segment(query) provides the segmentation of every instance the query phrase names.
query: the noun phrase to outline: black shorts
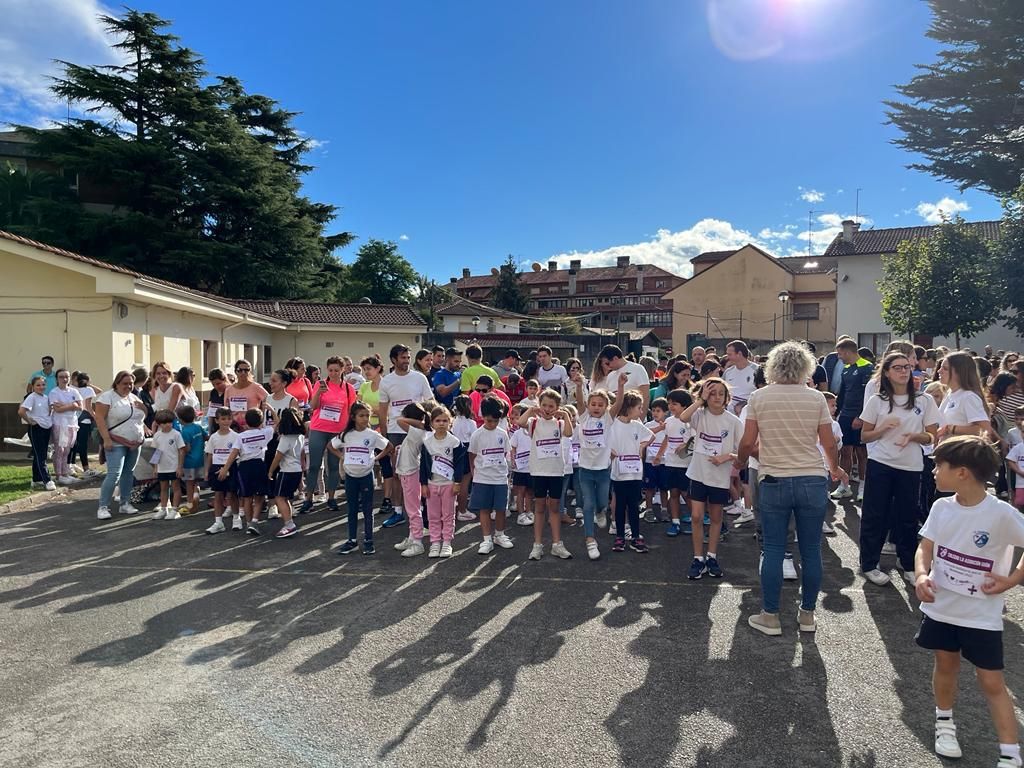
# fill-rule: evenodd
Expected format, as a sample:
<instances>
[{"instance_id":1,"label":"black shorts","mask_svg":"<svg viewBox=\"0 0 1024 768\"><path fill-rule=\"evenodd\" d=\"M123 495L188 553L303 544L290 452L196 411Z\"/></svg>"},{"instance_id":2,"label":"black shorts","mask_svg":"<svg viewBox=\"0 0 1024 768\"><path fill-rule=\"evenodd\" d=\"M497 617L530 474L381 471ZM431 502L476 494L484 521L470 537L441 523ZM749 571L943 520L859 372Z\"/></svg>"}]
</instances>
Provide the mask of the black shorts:
<instances>
[{"instance_id":1,"label":"black shorts","mask_svg":"<svg viewBox=\"0 0 1024 768\"><path fill-rule=\"evenodd\" d=\"M266 491L267 469L262 459L248 459L237 464L237 478L238 496L245 498L265 495Z\"/></svg>"},{"instance_id":2,"label":"black shorts","mask_svg":"<svg viewBox=\"0 0 1024 768\"><path fill-rule=\"evenodd\" d=\"M675 467L665 466L667 485L668 489L681 491L688 494L690 486L690 480L684 467Z\"/></svg>"},{"instance_id":3,"label":"black shorts","mask_svg":"<svg viewBox=\"0 0 1024 768\"><path fill-rule=\"evenodd\" d=\"M512 474L512 487L524 487L532 489L531 477L529 472L524 472L514 471Z\"/></svg>"},{"instance_id":4,"label":"black shorts","mask_svg":"<svg viewBox=\"0 0 1024 768\"><path fill-rule=\"evenodd\" d=\"M387 437L391 444L397 448L404 442L408 434L404 432L399 432L397 433L388 433Z\"/></svg>"},{"instance_id":5,"label":"black shorts","mask_svg":"<svg viewBox=\"0 0 1024 768\"><path fill-rule=\"evenodd\" d=\"M694 501L723 506L728 504L731 499L729 489L708 486L699 481L690 479L689 497Z\"/></svg>"},{"instance_id":6,"label":"black shorts","mask_svg":"<svg viewBox=\"0 0 1024 768\"><path fill-rule=\"evenodd\" d=\"M210 489L215 492L232 493L236 492L236 465L232 465L225 480L220 480L217 475L223 465L211 465L208 477L208 481Z\"/></svg>"},{"instance_id":7,"label":"black shorts","mask_svg":"<svg viewBox=\"0 0 1024 768\"><path fill-rule=\"evenodd\" d=\"M663 464L655 464L644 462L643 467L643 487L646 489L659 490L664 491L669 489L668 479L666 470L669 469Z\"/></svg>"},{"instance_id":8,"label":"black shorts","mask_svg":"<svg viewBox=\"0 0 1024 768\"><path fill-rule=\"evenodd\" d=\"M278 471L270 484L272 496L289 499L295 494L301 482L302 475L302 471L292 472L284 472Z\"/></svg>"},{"instance_id":9,"label":"black shorts","mask_svg":"<svg viewBox=\"0 0 1024 768\"><path fill-rule=\"evenodd\" d=\"M532 484L534 497L538 499L548 498L555 499L560 499L562 494L563 484L563 475L556 476L532 476Z\"/></svg>"},{"instance_id":10,"label":"black shorts","mask_svg":"<svg viewBox=\"0 0 1024 768\"><path fill-rule=\"evenodd\" d=\"M158 472L157 475L158 480L163 481L172 481L177 479L177 475L176 471L174 472Z\"/></svg>"},{"instance_id":11,"label":"black shorts","mask_svg":"<svg viewBox=\"0 0 1024 768\"><path fill-rule=\"evenodd\" d=\"M394 465L392 460L392 456L388 456L379 460L379 463L382 479L391 479L394 475ZM375 454L379 456L382 451L378 450Z\"/></svg>"},{"instance_id":12,"label":"black shorts","mask_svg":"<svg viewBox=\"0 0 1024 768\"><path fill-rule=\"evenodd\" d=\"M861 430L853 428L852 423L857 416L840 416L837 420L840 426L843 438L843 447L857 447L862 445L861 436Z\"/></svg>"},{"instance_id":13,"label":"black shorts","mask_svg":"<svg viewBox=\"0 0 1024 768\"><path fill-rule=\"evenodd\" d=\"M742 484L749 484L749 471L747 467L743 467L739 472L739 478Z\"/></svg>"},{"instance_id":14,"label":"black shorts","mask_svg":"<svg viewBox=\"0 0 1024 768\"><path fill-rule=\"evenodd\" d=\"M463 449L455 465L456 467L456 474L467 479L470 477L470 470L468 448L468 443L463 443L462 446Z\"/></svg>"},{"instance_id":15,"label":"black shorts","mask_svg":"<svg viewBox=\"0 0 1024 768\"><path fill-rule=\"evenodd\" d=\"M925 615L915 640L920 647L927 649L961 653L964 658L980 669L997 671L1004 669L1002 631L963 627L935 620Z\"/></svg>"}]
</instances>

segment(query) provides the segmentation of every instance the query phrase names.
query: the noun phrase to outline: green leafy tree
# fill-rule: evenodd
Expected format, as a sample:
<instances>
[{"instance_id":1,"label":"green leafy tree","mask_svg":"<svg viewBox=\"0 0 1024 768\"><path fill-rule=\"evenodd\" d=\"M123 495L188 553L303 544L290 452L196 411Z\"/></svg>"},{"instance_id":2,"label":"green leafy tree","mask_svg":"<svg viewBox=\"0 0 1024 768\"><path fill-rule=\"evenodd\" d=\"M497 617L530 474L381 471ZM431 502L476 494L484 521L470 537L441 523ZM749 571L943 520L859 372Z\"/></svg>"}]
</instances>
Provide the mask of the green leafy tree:
<instances>
[{"instance_id":1,"label":"green leafy tree","mask_svg":"<svg viewBox=\"0 0 1024 768\"><path fill-rule=\"evenodd\" d=\"M74 196L66 180L60 176L52 173L31 169L21 172L8 162L0 166L0 229L49 243L61 245L58 241L63 235L64 225L61 215L63 207L74 200Z\"/></svg>"},{"instance_id":2,"label":"green leafy tree","mask_svg":"<svg viewBox=\"0 0 1024 768\"><path fill-rule=\"evenodd\" d=\"M415 288L417 311L427 324L429 330L434 330L437 322L436 307L450 300L451 293L439 286L436 281L423 274L418 274Z\"/></svg>"},{"instance_id":3,"label":"green leafy tree","mask_svg":"<svg viewBox=\"0 0 1024 768\"><path fill-rule=\"evenodd\" d=\"M349 275L353 289L359 298L368 297L375 303L387 304L402 303L411 303L418 280L418 275L411 265L398 251L398 246L395 242L372 239L358 249L354 263L350 266Z\"/></svg>"},{"instance_id":4,"label":"green leafy tree","mask_svg":"<svg viewBox=\"0 0 1024 768\"><path fill-rule=\"evenodd\" d=\"M928 0L934 16L927 35L941 45L937 62L917 66L921 72L898 89L904 101L887 101L889 120L903 132L894 143L925 158L925 162L914 163L909 166L956 183L962 188L974 187L1003 195L1011 194L1020 185L1024 168L1024 145L1020 135L1024 106L1021 84L1024 80L1024 18L1019 0Z\"/></svg>"},{"instance_id":5,"label":"green leafy tree","mask_svg":"<svg viewBox=\"0 0 1024 768\"><path fill-rule=\"evenodd\" d=\"M125 62L117 65L87 66L66 62L51 90L63 101L85 105L86 117L54 130L21 129L34 137L34 151L48 162L78 172L84 190L86 181L93 201L108 204L109 210L98 211L74 199L63 201L60 230L40 238L159 277L232 297L331 298L340 290L344 271L332 252L352 240L348 233L329 235L324 231L337 212L334 207L310 201L301 194L302 175L311 168L301 161L309 146L293 126L294 115L266 96L247 94L236 79L225 76L208 85L202 59L165 31L169 23L153 14L126 10L122 18L100 17Z\"/></svg>"},{"instance_id":6,"label":"green leafy tree","mask_svg":"<svg viewBox=\"0 0 1024 768\"><path fill-rule=\"evenodd\" d=\"M529 313L529 298L514 256L509 254L500 267L492 297L492 305L497 308L503 309L522 314Z\"/></svg>"},{"instance_id":7,"label":"green leafy tree","mask_svg":"<svg viewBox=\"0 0 1024 768\"><path fill-rule=\"evenodd\" d=\"M901 242L897 254L884 261L884 278L879 284L883 297L883 318L897 330L908 332L915 331L934 336L953 336L958 349L962 337L972 337L985 330L1000 318L1001 310L999 280L988 245L971 226L958 218L938 226L932 236Z\"/></svg>"},{"instance_id":8,"label":"green leafy tree","mask_svg":"<svg viewBox=\"0 0 1024 768\"><path fill-rule=\"evenodd\" d=\"M1002 304L1011 311L1005 317L1006 325L1016 331L1018 335L1024 336L1024 272L1020 269L1021 257L1024 252L1024 185L1017 190L1016 194L1004 201L1004 214L1001 222L999 239L992 246L999 282L1002 288Z\"/></svg>"}]
</instances>

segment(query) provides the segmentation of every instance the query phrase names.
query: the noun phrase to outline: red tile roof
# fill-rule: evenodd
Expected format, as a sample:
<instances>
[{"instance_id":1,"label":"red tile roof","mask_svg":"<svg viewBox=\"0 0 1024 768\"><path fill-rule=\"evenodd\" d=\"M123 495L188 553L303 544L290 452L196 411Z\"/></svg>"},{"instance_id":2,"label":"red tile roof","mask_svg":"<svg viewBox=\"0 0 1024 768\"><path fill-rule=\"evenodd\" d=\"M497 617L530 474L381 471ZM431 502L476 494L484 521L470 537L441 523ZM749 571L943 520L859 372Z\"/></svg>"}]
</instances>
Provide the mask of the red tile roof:
<instances>
[{"instance_id":1,"label":"red tile roof","mask_svg":"<svg viewBox=\"0 0 1024 768\"><path fill-rule=\"evenodd\" d=\"M836 236L824 253L826 257L850 255L885 254L897 252L899 244L904 241L931 236L938 225L862 230L855 233L852 243L844 240L841 233ZM976 230L984 240L998 239L1000 222L994 221L967 222L968 226Z\"/></svg>"},{"instance_id":2,"label":"red tile roof","mask_svg":"<svg viewBox=\"0 0 1024 768\"><path fill-rule=\"evenodd\" d=\"M715 263L721 261L735 253L736 248L732 250L714 251L704 252L691 259L690 264Z\"/></svg>"},{"instance_id":3,"label":"red tile roof","mask_svg":"<svg viewBox=\"0 0 1024 768\"><path fill-rule=\"evenodd\" d=\"M242 308L280 319L290 323L317 325L363 325L392 327L397 326L412 326L425 329L426 324L414 309L408 305L372 304L355 303L351 304L273 300L233 300L232 303Z\"/></svg>"},{"instance_id":4,"label":"red tile roof","mask_svg":"<svg viewBox=\"0 0 1024 768\"><path fill-rule=\"evenodd\" d=\"M463 315L470 316L475 315L487 317L502 317L526 319L531 319L529 316L502 309L492 307L465 299L459 299L434 308L434 312L438 315Z\"/></svg>"}]
</instances>

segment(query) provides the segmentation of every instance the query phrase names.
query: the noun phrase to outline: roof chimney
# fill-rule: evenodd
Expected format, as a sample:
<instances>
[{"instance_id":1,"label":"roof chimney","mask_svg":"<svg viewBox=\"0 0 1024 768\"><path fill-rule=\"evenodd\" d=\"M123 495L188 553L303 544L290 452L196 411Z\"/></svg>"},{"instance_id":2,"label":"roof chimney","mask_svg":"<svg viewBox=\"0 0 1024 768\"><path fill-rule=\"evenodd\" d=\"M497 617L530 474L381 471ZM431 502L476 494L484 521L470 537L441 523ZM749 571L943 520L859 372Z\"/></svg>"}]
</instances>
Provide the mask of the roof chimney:
<instances>
[{"instance_id":1,"label":"roof chimney","mask_svg":"<svg viewBox=\"0 0 1024 768\"><path fill-rule=\"evenodd\" d=\"M574 260L570 260L569 268L572 270L580 270L582 266L582 262L579 258Z\"/></svg>"},{"instance_id":2,"label":"roof chimney","mask_svg":"<svg viewBox=\"0 0 1024 768\"><path fill-rule=\"evenodd\" d=\"M471 275L471 270L468 268L463 268L462 271L462 275L463 279L468 279Z\"/></svg>"},{"instance_id":3,"label":"roof chimney","mask_svg":"<svg viewBox=\"0 0 1024 768\"><path fill-rule=\"evenodd\" d=\"M616 264L617 268L624 269L629 267L630 258L627 254L627 256L621 256L617 257Z\"/></svg>"},{"instance_id":4,"label":"roof chimney","mask_svg":"<svg viewBox=\"0 0 1024 768\"><path fill-rule=\"evenodd\" d=\"M853 243L855 234L859 231L860 223L850 219L842 221L842 240L846 242Z\"/></svg>"},{"instance_id":5,"label":"roof chimney","mask_svg":"<svg viewBox=\"0 0 1024 768\"><path fill-rule=\"evenodd\" d=\"M450 284L457 284L458 282L458 278L454 277L451 277L450 280Z\"/></svg>"},{"instance_id":6,"label":"roof chimney","mask_svg":"<svg viewBox=\"0 0 1024 768\"><path fill-rule=\"evenodd\" d=\"M642 293L644 290L644 265L638 264L636 267L637 274L636 283L636 289L638 293Z\"/></svg>"},{"instance_id":7,"label":"roof chimney","mask_svg":"<svg viewBox=\"0 0 1024 768\"><path fill-rule=\"evenodd\" d=\"M548 271L556 271L558 268L557 261L555 260L549 260L548 263Z\"/></svg>"},{"instance_id":8,"label":"roof chimney","mask_svg":"<svg viewBox=\"0 0 1024 768\"><path fill-rule=\"evenodd\" d=\"M569 295L575 295L577 291L577 268L570 266L568 273L568 291ZM574 262L577 264L580 262Z\"/></svg>"}]
</instances>

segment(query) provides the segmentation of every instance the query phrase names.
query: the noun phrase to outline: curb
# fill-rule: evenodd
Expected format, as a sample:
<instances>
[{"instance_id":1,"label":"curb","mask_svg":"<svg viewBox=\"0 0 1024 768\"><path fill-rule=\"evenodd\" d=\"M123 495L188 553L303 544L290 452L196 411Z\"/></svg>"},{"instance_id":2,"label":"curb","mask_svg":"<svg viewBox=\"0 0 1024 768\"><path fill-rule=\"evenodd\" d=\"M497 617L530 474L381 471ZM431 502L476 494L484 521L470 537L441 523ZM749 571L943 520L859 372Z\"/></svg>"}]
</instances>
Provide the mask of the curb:
<instances>
[{"instance_id":1,"label":"curb","mask_svg":"<svg viewBox=\"0 0 1024 768\"><path fill-rule=\"evenodd\" d=\"M38 491L5 504L0 504L0 515L15 513L36 507L40 503L48 501L72 501L74 491L98 486L102 481L102 476L77 483L71 486L62 486L54 491Z\"/></svg>"}]
</instances>

